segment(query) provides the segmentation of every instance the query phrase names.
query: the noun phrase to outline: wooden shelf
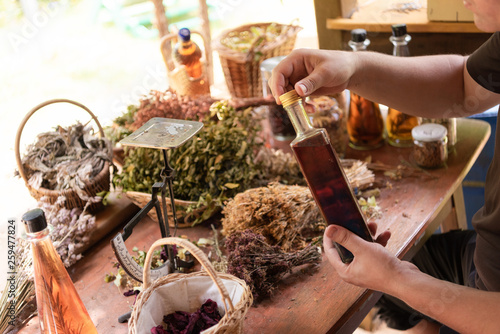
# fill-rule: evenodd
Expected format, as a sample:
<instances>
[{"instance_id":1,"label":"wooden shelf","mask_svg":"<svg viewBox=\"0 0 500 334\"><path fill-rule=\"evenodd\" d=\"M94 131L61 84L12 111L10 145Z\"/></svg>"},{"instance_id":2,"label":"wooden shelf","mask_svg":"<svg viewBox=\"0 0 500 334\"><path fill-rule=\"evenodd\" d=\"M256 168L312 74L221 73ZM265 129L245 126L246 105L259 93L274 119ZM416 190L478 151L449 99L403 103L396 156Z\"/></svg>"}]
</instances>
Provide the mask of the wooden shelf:
<instances>
[{"instance_id":1,"label":"wooden shelf","mask_svg":"<svg viewBox=\"0 0 500 334\"><path fill-rule=\"evenodd\" d=\"M424 7L405 12L397 11L391 8L389 3L380 0L372 2L368 5L360 7L350 18L330 18L326 20L326 25L328 29L341 30L350 30L358 28L362 28L370 32L391 32L391 24L406 23L409 31L412 33L481 33L481 31L475 26L473 22L445 22L429 21L427 17L427 9Z\"/></svg>"}]
</instances>

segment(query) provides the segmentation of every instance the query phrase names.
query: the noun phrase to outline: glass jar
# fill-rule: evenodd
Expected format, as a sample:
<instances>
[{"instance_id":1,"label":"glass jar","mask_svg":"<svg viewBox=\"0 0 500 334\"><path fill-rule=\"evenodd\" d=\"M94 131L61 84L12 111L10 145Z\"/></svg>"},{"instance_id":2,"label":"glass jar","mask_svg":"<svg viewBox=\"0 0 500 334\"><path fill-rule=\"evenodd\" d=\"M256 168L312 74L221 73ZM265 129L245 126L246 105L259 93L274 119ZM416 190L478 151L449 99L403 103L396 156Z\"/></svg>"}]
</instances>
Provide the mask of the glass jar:
<instances>
[{"instance_id":1,"label":"glass jar","mask_svg":"<svg viewBox=\"0 0 500 334\"><path fill-rule=\"evenodd\" d=\"M341 158L345 157L346 150L349 140L347 129L347 118L345 112L340 108L336 99L328 96L320 96L312 98L307 98L306 103L306 107L312 126L316 128L324 128L328 135L331 143L337 154Z\"/></svg>"},{"instance_id":2,"label":"glass jar","mask_svg":"<svg viewBox=\"0 0 500 334\"><path fill-rule=\"evenodd\" d=\"M421 123L434 123L442 125L446 127L447 129L447 133L448 143L447 145L449 149L453 147L456 144L457 140L457 127L456 118L437 118L439 119L431 118L424 118Z\"/></svg>"},{"instance_id":3,"label":"glass jar","mask_svg":"<svg viewBox=\"0 0 500 334\"><path fill-rule=\"evenodd\" d=\"M412 136L414 141L413 152L413 159L418 166L425 168L437 168L443 166L446 162L448 157L447 142L448 142L447 135L447 129L443 125L432 123L427 123L418 126L412 129Z\"/></svg>"}]
</instances>

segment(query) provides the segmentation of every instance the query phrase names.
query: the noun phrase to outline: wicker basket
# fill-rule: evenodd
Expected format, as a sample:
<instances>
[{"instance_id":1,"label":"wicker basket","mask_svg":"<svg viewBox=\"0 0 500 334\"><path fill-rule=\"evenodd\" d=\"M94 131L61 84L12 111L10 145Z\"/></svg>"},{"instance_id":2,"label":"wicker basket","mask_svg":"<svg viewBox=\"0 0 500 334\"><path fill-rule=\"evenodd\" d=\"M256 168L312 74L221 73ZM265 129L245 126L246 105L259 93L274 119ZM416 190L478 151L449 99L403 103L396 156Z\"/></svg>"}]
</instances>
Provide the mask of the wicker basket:
<instances>
[{"instance_id":1,"label":"wicker basket","mask_svg":"<svg viewBox=\"0 0 500 334\"><path fill-rule=\"evenodd\" d=\"M178 228L186 228L192 226L192 222L198 214L202 213L203 209L197 209L189 213L185 212L190 205L196 204L196 202L174 199L175 206L176 210L176 214L178 222ZM124 192L128 198L136 205L141 208L145 206L151 199L151 194L147 193L131 191ZM174 222L171 206L171 202L168 197L166 200L167 209L168 221L170 227L175 227ZM149 217L156 222L158 222L158 218L155 210L153 209L148 212Z\"/></svg>"},{"instance_id":2,"label":"wicker basket","mask_svg":"<svg viewBox=\"0 0 500 334\"><path fill-rule=\"evenodd\" d=\"M224 45L222 41L231 33L238 32L247 31L253 26L265 28L273 23L258 23L244 25L235 29L227 30L214 39L213 46L218 53L228 89L233 98L244 98L259 97L263 96L263 92L260 67L262 61L269 58L279 56L286 56L293 50L297 34L302 28L295 25L290 25L278 24L282 30L280 36L273 41L259 46L253 46L245 53L234 50Z\"/></svg>"},{"instance_id":3,"label":"wicker basket","mask_svg":"<svg viewBox=\"0 0 500 334\"><path fill-rule=\"evenodd\" d=\"M201 60L203 68L203 75L199 78L191 78L187 73L184 65L176 66L172 58L172 42L176 40L178 34L170 34L162 37L160 44L160 49L167 69L167 73L170 87L180 95L194 96L199 95L210 95L210 84L208 78L208 72L210 65L205 62L208 58L206 52L207 48L205 46L205 54L204 59ZM191 31L191 34L196 34L200 36L205 44L205 40L202 34L195 31Z\"/></svg>"},{"instance_id":4,"label":"wicker basket","mask_svg":"<svg viewBox=\"0 0 500 334\"><path fill-rule=\"evenodd\" d=\"M220 311L223 304L224 315L218 324L202 332L206 334L224 333L229 334L242 333L243 323L245 316L253 301L253 297L247 284L233 275L217 273L205 254L189 241L179 238L165 238L156 241L148 251L144 266L143 291L139 294L134 306L129 323L129 334L138 334L149 333L151 328L161 324L164 315L178 311L193 312L197 309L209 298L217 302ZM159 278L154 282L150 283L150 269L153 252L158 247L163 245L176 245L189 251L201 264L205 269L205 271L186 274L172 274ZM196 292L201 289L205 291L202 296Z\"/></svg>"},{"instance_id":5,"label":"wicker basket","mask_svg":"<svg viewBox=\"0 0 500 334\"><path fill-rule=\"evenodd\" d=\"M15 150L16 160L19 172L25 183L32 197L38 200L44 197L50 204L54 204L60 196L64 196L66 199L63 205L66 209L83 208L87 205L87 201L82 199L74 189L54 190L43 188L35 189L28 184L28 179L23 167L19 149L22 132L26 123L35 112L48 105L58 103L67 103L75 105L83 109L88 112L97 125L101 138L104 138L104 132L96 116L85 106L77 102L66 99L53 99L42 103L34 107L23 119L18 129L15 140ZM97 193L110 190L110 166L109 162L105 162L104 166L100 173L95 176L93 180L82 189L89 197L94 197ZM102 201L90 204L86 209L90 212L94 212L103 207Z\"/></svg>"}]
</instances>

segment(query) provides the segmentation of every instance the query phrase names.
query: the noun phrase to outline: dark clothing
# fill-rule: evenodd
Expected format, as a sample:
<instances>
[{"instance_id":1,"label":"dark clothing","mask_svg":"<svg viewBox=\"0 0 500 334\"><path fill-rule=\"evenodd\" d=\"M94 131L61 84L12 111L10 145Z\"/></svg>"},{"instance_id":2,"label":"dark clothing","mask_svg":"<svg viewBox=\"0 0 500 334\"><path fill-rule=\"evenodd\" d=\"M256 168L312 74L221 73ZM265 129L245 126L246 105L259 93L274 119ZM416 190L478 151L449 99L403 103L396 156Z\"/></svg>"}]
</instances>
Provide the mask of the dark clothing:
<instances>
[{"instance_id":1,"label":"dark clothing","mask_svg":"<svg viewBox=\"0 0 500 334\"><path fill-rule=\"evenodd\" d=\"M473 258L476 234L473 230L457 231L432 235L419 252L414 257L411 262L415 264L421 271L439 279L467 286L474 287L475 273ZM405 330L414 326L423 319L433 321L432 319L412 309L406 304L398 299L388 295L383 295L377 304L379 308L378 315L381 319L385 321L389 327L400 330ZM443 298L452 298L452 296L443 296Z\"/></svg>"},{"instance_id":2,"label":"dark clothing","mask_svg":"<svg viewBox=\"0 0 500 334\"><path fill-rule=\"evenodd\" d=\"M497 121L497 134L495 140L495 149L493 159L489 167L486 178L485 187L485 204L474 216L472 220L472 224L477 233L477 240L476 251L474 259L477 267L477 274L476 283L478 288L482 290L495 291L500 291L500 187L500 135ZM500 93L500 32L496 32L491 38L472 55L469 58L467 62L467 70L474 80L480 84L485 88L494 92Z\"/></svg>"},{"instance_id":3,"label":"dark clothing","mask_svg":"<svg viewBox=\"0 0 500 334\"><path fill-rule=\"evenodd\" d=\"M485 205L473 216L472 223L475 231L456 231L432 236L412 260L419 268L423 272L440 279L483 290L500 292L500 134L497 122L497 134L495 140L495 149L493 158L487 173L485 185ZM500 32L496 32L492 37L468 58L466 66L468 72L475 81L486 89L496 93L500 93ZM403 330L413 327L422 319L433 320L413 310L404 303L390 296L384 295L378 303L380 317L385 320L390 327ZM457 333L444 325L439 333Z\"/></svg>"}]
</instances>

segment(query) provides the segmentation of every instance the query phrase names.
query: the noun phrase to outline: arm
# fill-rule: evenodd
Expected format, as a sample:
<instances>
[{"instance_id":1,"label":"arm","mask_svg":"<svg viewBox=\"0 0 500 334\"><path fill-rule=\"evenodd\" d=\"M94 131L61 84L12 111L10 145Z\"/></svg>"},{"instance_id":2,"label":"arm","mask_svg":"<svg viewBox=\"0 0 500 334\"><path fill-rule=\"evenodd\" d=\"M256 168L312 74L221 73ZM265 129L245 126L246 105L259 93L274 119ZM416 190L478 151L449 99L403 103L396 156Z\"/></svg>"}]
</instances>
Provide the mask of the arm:
<instances>
[{"instance_id":1,"label":"arm","mask_svg":"<svg viewBox=\"0 0 500 334\"><path fill-rule=\"evenodd\" d=\"M331 94L340 92L347 88L369 99L395 108L412 115L435 118L448 117L460 117L474 114L500 103L500 94L495 94L487 91L472 80L465 69L466 56L450 55L415 57L397 57L371 52L351 52L316 50L295 50L275 68L269 84L276 98L286 91L295 88L301 96L313 94Z\"/></svg>"},{"instance_id":2,"label":"arm","mask_svg":"<svg viewBox=\"0 0 500 334\"><path fill-rule=\"evenodd\" d=\"M439 280L420 272L417 267L408 262L399 260L379 244L367 242L346 230L340 227L332 225L326 229L324 237L324 247L326 256L341 278L350 283L366 288L380 291L394 296L402 300L415 309L448 326L461 333L498 333L498 323L497 316L500 310L500 293L482 291ZM351 251L355 256L353 262L346 264L342 263L331 241L337 242Z\"/></svg>"}]
</instances>

